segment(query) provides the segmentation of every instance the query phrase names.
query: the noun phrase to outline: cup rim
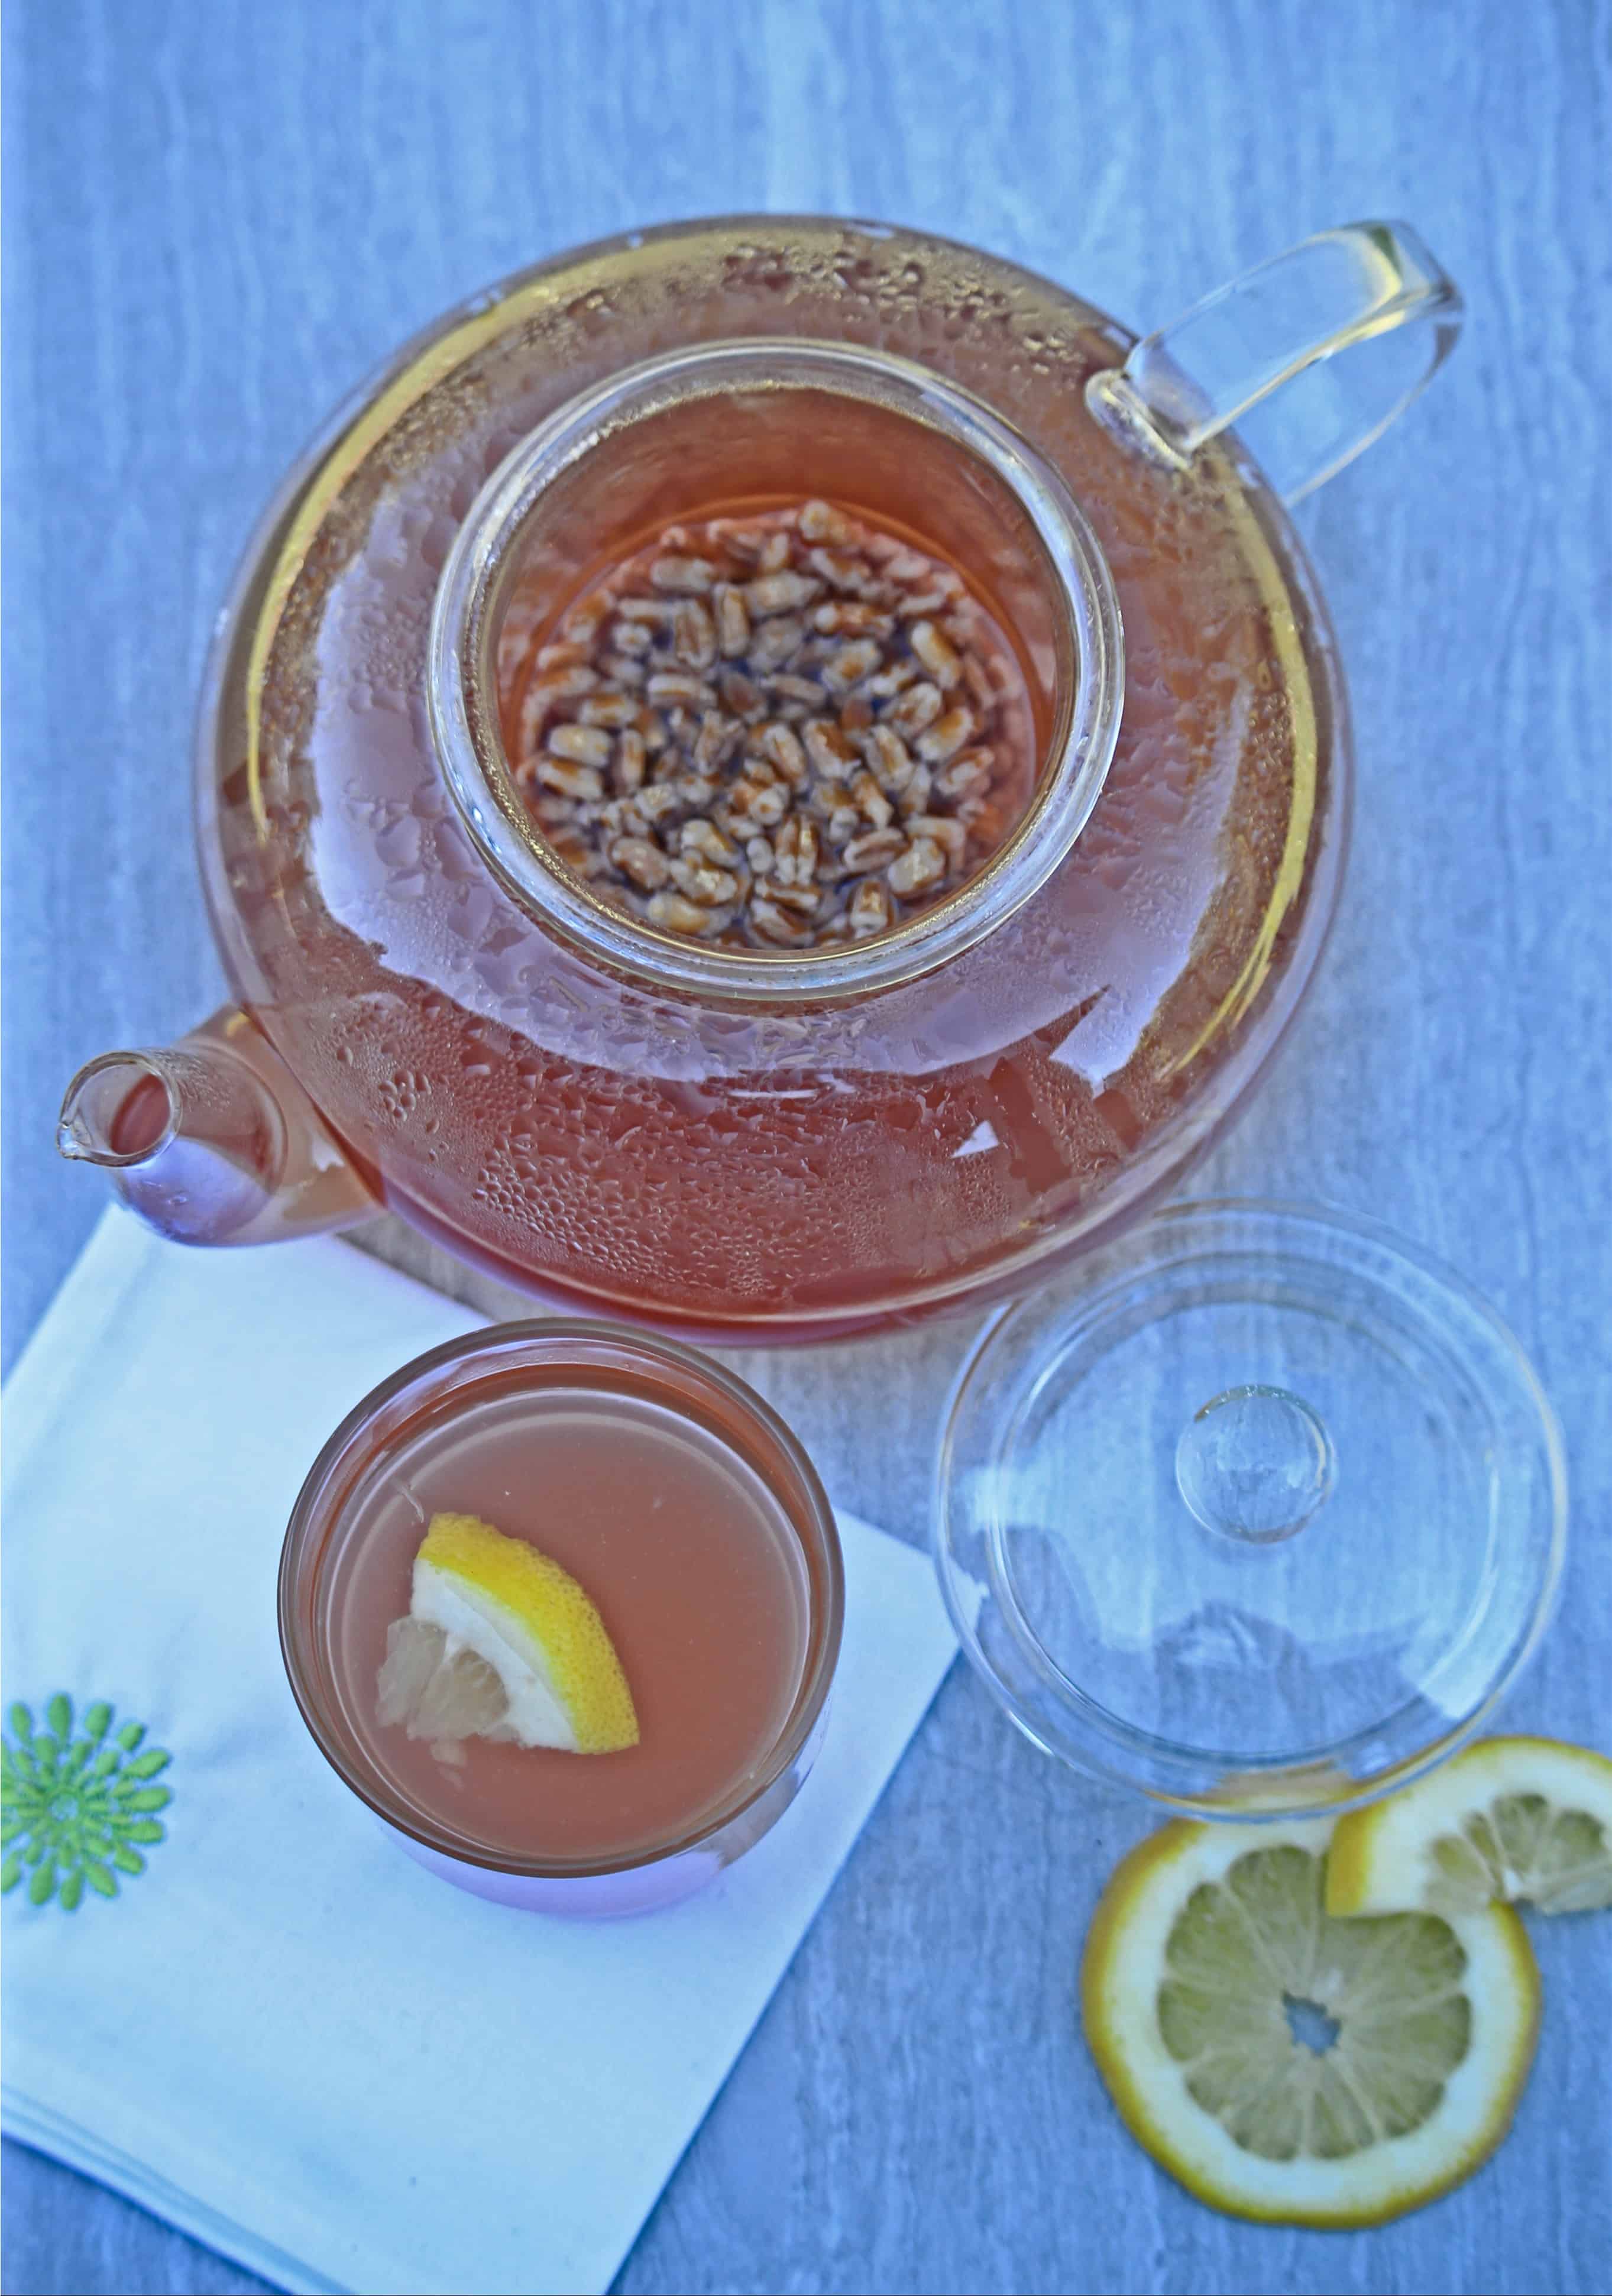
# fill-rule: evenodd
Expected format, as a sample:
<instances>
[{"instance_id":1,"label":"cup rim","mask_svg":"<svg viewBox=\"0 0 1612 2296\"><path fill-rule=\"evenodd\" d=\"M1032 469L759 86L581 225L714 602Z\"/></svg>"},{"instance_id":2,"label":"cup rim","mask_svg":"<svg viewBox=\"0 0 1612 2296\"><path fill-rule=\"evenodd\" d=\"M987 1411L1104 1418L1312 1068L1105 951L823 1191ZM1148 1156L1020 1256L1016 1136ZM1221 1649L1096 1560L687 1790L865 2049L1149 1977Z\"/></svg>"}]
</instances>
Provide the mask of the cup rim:
<instances>
[{"instance_id":1,"label":"cup rim","mask_svg":"<svg viewBox=\"0 0 1612 2296\"><path fill-rule=\"evenodd\" d=\"M438 756L458 810L478 849L507 892L591 955L660 987L738 1003L816 1004L892 987L926 973L975 945L1030 900L1064 861L1102 793L1117 742L1123 701L1123 636L1116 589L1101 545L1056 468L980 398L917 362L880 349L810 338L755 336L687 347L633 364L573 398L518 443L485 484L459 529L436 590L429 642L427 701ZM799 952L709 947L614 909L552 855L527 813L504 756L492 685L492 607L507 554L547 484L626 427L689 398L737 390L818 389L879 403L905 419L943 430L1007 487L1032 522L1074 641L1074 690L1063 699L1034 793L1023 818L979 871L950 897L890 931L849 946Z\"/></svg>"},{"instance_id":2,"label":"cup rim","mask_svg":"<svg viewBox=\"0 0 1612 2296\"><path fill-rule=\"evenodd\" d=\"M317 1747L346 1787L383 1823L433 1852L490 1872L532 1878L581 1879L646 1868L708 1844L762 1799L810 1746L831 1691L843 1639L844 1587L843 1554L833 1508L808 1454L783 1418L749 1385L701 1351L605 1318L544 1318L485 1326L415 1356L378 1383L346 1414L322 1447L301 1485L283 1543L277 1585L277 1623L283 1662L298 1710ZM300 1645L298 1607L308 1570L321 1570L346 1494L322 1513L329 1486L358 1439L387 1406L440 1374L485 1353L587 1346L672 1365L733 1403L772 1440L800 1484L805 1509L785 1505L793 1528L800 1531L802 1514L818 1546L810 1579L807 1657L793 1704L764 1762L733 1792L684 1831L648 1849L600 1857L526 1857L489 1846L438 1824L389 1784L376 1766L356 1764L343 1734L330 1727ZM305 1551L314 1538L321 1547L309 1564Z\"/></svg>"}]
</instances>

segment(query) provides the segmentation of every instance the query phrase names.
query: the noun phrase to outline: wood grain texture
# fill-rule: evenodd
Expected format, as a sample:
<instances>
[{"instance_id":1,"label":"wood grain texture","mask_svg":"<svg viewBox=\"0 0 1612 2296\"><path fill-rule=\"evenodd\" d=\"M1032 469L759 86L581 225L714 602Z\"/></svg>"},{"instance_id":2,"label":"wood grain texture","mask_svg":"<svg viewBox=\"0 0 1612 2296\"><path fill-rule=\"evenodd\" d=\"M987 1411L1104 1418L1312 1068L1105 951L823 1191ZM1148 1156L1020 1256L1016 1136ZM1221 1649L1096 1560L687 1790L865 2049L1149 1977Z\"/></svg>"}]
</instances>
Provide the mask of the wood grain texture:
<instances>
[{"instance_id":1,"label":"wood grain texture","mask_svg":"<svg viewBox=\"0 0 1612 2296\"><path fill-rule=\"evenodd\" d=\"M1596 0L1357 0L1340 9L1295 0L15 0L6 12L7 1352L24 1338L100 1210L99 1192L51 1153L53 1111L71 1067L109 1044L160 1040L209 1007L220 985L191 861L185 753L207 632L251 522L283 466L331 402L406 333L481 283L555 248L638 222L737 207L819 209L903 218L1000 249L1145 325L1311 229L1373 213L1409 217L1466 289L1468 334L1433 395L1304 513L1352 675L1361 774L1357 845L1337 931L1312 1003L1257 1107L1195 1186L1330 1200L1382 1216L1449 1259L1496 1302L1532 1351L1564 1422L1575 1481L1575 1547L1560 1622L1508 1715L1512 1726L1605 1742L1612 1649L1612 809L1607 776L1612 359L1612 12ZM1138 2153L1109 2110L1073 2022L1073 1964L1103 1874L1147 1820L1037 1756L957 1672L622 2274L624 2290L1600 2291L1612 2280L1612 2089L1606 1938L1582 1921L1538 1931L1548 2004L1541 2054L1510 2144L1471 2186L1394 2228L1353 2237L1238 2227L1194 2204ZM907 1537L922 1537L935 1415L966 1325L846 1350L747 1359L845 1497ZM9 2147L4 2284L12 2291L235 2290L258 2284L106 2194Z\"/></svg>"}]
</instances>

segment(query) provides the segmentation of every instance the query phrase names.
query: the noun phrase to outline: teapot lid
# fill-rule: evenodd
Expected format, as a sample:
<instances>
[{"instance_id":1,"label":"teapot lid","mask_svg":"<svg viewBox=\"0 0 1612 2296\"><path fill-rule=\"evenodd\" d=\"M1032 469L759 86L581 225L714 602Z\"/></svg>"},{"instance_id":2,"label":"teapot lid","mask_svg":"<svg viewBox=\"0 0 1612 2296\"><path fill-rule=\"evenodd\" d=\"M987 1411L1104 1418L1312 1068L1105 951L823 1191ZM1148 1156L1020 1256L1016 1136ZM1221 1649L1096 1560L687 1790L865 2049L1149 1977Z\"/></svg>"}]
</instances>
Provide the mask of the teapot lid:
<instances>
[{"instance_id":1,"label":"teapot lid","mask_svg":"<svg viewBox=\"0 0 1612 2296\"><path fill-rule=\"evenodd\" d=\"M1515 1337L1461 1279L1380 1226L1311 1209L1224 1200L1179 1204L989 1321L963 1365L948 1408L934 1487L934 1538L942 1588L968 1659L1016 1723L1046 1751L1195 1816L1287 1816L1369 1800L1443 1759L1485 1721L1540 1640L1562 1567L1567 1505L1562 1443L1549 1404Z\"/></svg>"}]
</instances>

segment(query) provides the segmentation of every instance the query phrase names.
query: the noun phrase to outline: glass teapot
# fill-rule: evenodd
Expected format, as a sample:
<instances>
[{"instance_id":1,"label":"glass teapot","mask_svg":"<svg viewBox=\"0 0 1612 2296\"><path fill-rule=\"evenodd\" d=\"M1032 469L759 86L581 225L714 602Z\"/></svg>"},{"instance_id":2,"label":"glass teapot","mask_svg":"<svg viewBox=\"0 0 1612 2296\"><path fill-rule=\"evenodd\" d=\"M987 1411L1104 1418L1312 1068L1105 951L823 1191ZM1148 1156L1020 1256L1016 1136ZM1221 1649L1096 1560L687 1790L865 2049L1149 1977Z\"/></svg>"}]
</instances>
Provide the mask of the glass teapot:
<instances>
[{"instance_id":1,"label":"glass teapot","mask_svg":"<svg viewBox=\"0 0 1612 2296\"><path fill-rule=\"evenodd\" d=\"M1323 603L1283 506L1351 459L1414 395L1455 340L1461 307L1450 281L1403 226L1365 224L1310 240L1140 342L1077 297L992 256L910 231L829 219L746 217L635 232L525 271L433 324L341 410L287 480L256 535L213 651L200 716L197 795L201 856L212 921L237 1000L170 1050L106 1054L73 1079L60 1119L62 1152L107 1167L122 1198L161 1232L188 1242L250 1243L347 1225L386 1206L488 1272L540 1294L727 1340L835 1336L1026 1283L1167 1192L1256 1081L1311 978L1336 900L1352 768L1345 690ZM779 944L672 928L667 909L609 884L553 824L580 808L564 793L536 804L508 684L513 664L575 667L603 569L680 545L718 510L802 524L810 503L823 537L874 531L887 569L903 549L1010 636L1026 766L1022 801L966 871L949 867L961 831L925 798L943 896L905 908L868 873L859 924ZM820 645L787 715L850 775L903 693L813 701ZM572 730L562 792L604 788L632 763L610 726ZM875 810L849 846L830 790L824 887L889 843ZM781 867L765 835L725 876ZM646 867L703 866L662 833ZM761 738L748 720L732 774Z\"/></svg>"}]
</instances>

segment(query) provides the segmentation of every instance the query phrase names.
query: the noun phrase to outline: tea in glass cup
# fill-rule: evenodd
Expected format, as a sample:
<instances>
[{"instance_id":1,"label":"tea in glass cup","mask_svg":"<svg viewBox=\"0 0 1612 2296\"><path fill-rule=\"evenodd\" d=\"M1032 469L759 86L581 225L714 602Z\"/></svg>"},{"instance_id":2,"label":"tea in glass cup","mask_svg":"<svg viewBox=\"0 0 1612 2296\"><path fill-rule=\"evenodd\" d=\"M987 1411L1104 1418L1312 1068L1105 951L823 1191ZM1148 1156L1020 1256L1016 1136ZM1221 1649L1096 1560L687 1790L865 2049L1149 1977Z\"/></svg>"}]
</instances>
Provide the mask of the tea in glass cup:
<instances>
[{"instance_id":1,"label":"tea in glass cup","mask_svg":"<svg viewBox=\"0 0 1612 2296\"><path fill-rule=\"evenodd\" d=\"M281 1567L281 1635L294 1694L321 1751L415 1857L458 1885L514 1906L585 1914L629 1912L674 1901L711 1877L769 1829L804 1778L819 1739L840 1636L843 1582L833 1516L810 1464L785 1425L742 1382L688 1350L605 1324L547 1322L500 1326L438 1349L404 1368L350 1414L317 1462L294 1512Z\"/></svg>"}]
</instances>

